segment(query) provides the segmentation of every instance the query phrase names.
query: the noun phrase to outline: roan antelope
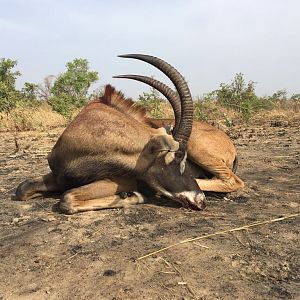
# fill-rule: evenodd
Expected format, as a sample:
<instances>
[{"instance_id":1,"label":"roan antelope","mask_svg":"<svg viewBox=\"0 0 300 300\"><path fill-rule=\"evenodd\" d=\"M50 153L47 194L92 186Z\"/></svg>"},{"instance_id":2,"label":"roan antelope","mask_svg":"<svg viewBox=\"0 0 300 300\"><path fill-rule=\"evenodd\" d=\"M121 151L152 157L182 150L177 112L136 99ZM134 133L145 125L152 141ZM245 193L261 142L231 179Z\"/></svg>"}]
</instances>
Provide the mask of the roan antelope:
<instances>
[{"instance_id":1,"label":"roan antelope","mask_svg":"<svg viewBox=\"0 0 300 300\"><path fill-rule=\"evenodd\" d=\"M193 103L188 86L181 74L174 68L159 58L145 55L126 55L121 57L136 58L152 64L168 76L173 83L178 93L180 101L180 120L175 118L176 131L171 137L164 128L156 128L150 126L143 110L135 106L133 102L125 99L121 93L115 91L110 85L106 86L104 96L87 104L74 120L67 127L58 140L48 157L48 162L52 172L39 178L27 180L19 185L16 191L15 200L25 200L33 198L47 192L58 192L62 194L59 206L62 211L69 214L84 211L108 208L117 208L144 202L144 196L138 192L137 185L138 181L144 183L158 193L178 202L187 207L198 209L204 208L204 195L193 176L190 166L186 162L187 154L186 150L188 140L192 130L193 116Z\"/></svg>"}]
</instances>

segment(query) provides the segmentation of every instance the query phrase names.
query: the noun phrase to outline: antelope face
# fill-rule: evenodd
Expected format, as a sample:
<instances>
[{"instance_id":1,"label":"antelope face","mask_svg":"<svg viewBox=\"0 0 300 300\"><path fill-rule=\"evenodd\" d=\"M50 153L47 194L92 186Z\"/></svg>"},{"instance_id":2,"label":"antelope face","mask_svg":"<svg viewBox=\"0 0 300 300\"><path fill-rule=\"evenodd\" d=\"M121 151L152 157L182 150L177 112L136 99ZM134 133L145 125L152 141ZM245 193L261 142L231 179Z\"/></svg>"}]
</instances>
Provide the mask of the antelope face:
<instances>
[{"instance_id":1,"label":"antelope face","mask_svg":"<svg viewBox=\"0 0 300 300\"><path fill-rule=\"evenodd\" d=\"M188 207L193 209L200 210L205 207L205 198L204 194L200 189L196 181L193 177L186 163L187 153L179 149L179 143L174 140L171 136L165 135L156 136L151 139L143 151L140 157L140 161L143 165L143 171L140 179L147 183L152 188L157 192L173 200L181 203L184 207Z\"/></svg>"}]
</instances>

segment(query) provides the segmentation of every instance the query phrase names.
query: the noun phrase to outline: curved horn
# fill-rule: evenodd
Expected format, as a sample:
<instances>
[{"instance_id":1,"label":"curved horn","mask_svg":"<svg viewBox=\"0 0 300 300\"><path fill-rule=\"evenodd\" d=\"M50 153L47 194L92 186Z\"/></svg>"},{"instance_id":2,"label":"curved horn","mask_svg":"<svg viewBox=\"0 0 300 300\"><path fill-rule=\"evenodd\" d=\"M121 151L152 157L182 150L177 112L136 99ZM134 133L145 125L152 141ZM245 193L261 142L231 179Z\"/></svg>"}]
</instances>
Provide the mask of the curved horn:
<instances>
[{"instance_id":1,"label":"curved horn","mask_svg":"<svg viewBox=\"0 0 300 300\"><path fill-rule=\"evenodd\" d=\"M174 112L175 118L175 126L173 131L173 135L177 135L176 134L180 125L181 119L181 103L180 99L177 94L173 90L163 83L157 80L150 77L139 75L120 75L116 76L113 76L113 78L118 78L131 79L142 82L151 86L157 90L166 97L171 104L172 107Z\"/></svg>"},{"instance_id":2,"label":"curved horn","mask_svg":"<svg viewBox=\"0 0 300 300\"><path fill-rule=\"evenodd\" d=\"M125 55L121 55L118 57L125 58L131 58L141 60L146 62L154 66L163 72L173 83L177 91L178 91L182 106L181 111L182 116L179 128L177 132L174 136L174 139L179 142L181 146L186 147L187 142L192 130L193 114L193 104L191 95L187 84L183 76L172 66L161 59L153 56L138 54L127 54Z\"/></svg>"}]
</instances>

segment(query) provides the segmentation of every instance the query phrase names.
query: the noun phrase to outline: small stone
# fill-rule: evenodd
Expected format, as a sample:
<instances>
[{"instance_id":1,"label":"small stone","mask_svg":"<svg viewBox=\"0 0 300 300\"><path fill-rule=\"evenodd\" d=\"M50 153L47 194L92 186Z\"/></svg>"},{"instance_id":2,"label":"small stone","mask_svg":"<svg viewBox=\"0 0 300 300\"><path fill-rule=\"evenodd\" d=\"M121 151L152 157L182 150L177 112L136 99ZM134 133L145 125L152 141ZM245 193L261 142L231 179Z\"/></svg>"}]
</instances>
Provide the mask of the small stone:
<instances>
[{"instance_id":1,"label":"small stone","mask_svg":"<svg viewBox=\"0 0 300 300\"><path fill-rule=\"evenodd\" d=\"M112 270L105 270L103 274L103 276L115 276L116 275L116 271Z\"/></svg>"},{"instance_id":2,"label":"small stone","mask_svg":"<svg viewBox=\"0 0 300 300\"><path fill-rule=\"evenodd\" d=\"M16 217L17 218L13 218L12 223L13 224L14 224L18 223L20 219Z\"/></svg>"}]
</instances>

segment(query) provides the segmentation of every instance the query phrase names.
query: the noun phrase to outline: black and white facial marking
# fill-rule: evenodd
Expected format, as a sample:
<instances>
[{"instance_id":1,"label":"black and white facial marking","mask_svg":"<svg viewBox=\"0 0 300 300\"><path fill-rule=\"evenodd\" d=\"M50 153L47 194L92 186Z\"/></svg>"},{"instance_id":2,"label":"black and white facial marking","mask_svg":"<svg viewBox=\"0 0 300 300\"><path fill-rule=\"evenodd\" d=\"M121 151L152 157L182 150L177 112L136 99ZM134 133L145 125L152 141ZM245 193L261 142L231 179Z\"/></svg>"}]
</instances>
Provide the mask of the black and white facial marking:
<instances>
[{"instance_id":1,"label":"black and white facial marking","mask_svg":"<svg viewBox=\"0 0 300 300\"><path fill-rule=\"evenodd\" d=\"M183 158L180 163L180 171L181 175L184 173L186 165L187 154L187 150L186 152L185 150Z\"/></svg>"}]
</instances>

